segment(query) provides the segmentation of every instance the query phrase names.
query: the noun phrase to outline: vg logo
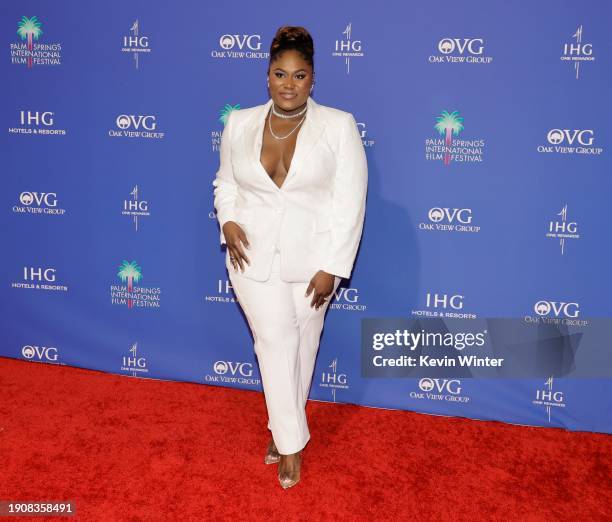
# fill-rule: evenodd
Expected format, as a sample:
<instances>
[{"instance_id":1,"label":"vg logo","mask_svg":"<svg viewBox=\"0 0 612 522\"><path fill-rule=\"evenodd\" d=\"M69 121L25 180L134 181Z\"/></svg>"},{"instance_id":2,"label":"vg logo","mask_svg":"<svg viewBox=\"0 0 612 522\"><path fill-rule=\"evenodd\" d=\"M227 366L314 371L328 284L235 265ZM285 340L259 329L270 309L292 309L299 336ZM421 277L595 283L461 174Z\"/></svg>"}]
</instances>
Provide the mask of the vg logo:
<instances>
[{"instance_id":1,"label":"vg logo","mask_svg":"<svg viewBox=\"0 0 612 522\"><path fill-rule=\"evenodd\" d=\"M224 375L229 374L234 376L238 374L244 377L251 377L253 374L253 367L252 363L241 362L223 361L216 361L213 366L214 372L220 375Z\"/></svg>"},{"instance_id":2,"label":"vg logo","mask_svg":"<svg viewBox=\"0 0 612 522\"><path fill-rule=\"evenodd\" d=\"M440 393L447 393L453 395L459 395L461 392L461 384L460 380L454 379L422 378L418 384L420 389L425 392L432 392L436 391Z\"/></svg>"},{"instance_id":3,"label":"vg logo","mask_svg":"<svg viewBox=\"0 0 612 522\"><path fill-rule=\"evenodd\" d=\"M24 345L22 348L22 353L23 357L30 360L35 359L41 361L49 361L56 362L58 359L58 349L54 347L50 347L31 345Z\"/></svg>"},{"instance_id":4,"label":"vg logo","mask_svg":"<svg viewBox=\"0 0 612 522\"><path fill-rule=\"evenodd\" d=\"M480 38L443 38L438 43L438 49L441 54L451 54L455 52L459 54L463 54L466 52L472 55L482 55L484 47L484 41Z\"/></svg>"},{"instance_id":5,"label":"vg logo","mask_svg":"<svg viewBox=\"0 0 612 522\"><path fill-rule=\"evenodd\" d=\"M566 129L551 129L547 135L547 141L553 145L558 145L564 142L570 145L577 143L584 146L589 146L593 144L594 138L594 131L589 129L582 130L576 129L572 130Z\"/></svg>"},{"instance_id":6,"label":"vg logo","mask_svg":"<svg viewBox=\"0 0 612 522\"><path fill-rule=\"evenodd\" d=\"M472 221L472 210L468 208L461 209L455 208L452 209L435 207L430 209L428 213L429 220L435 223L438 223L446 219L447 222L452 223L456 220L458 222L464 224L470 224Z\"/></svg>"},{"instance_id":7,"label":"vg logo","mask_svg":"<svg viewBox=\"0 0 612 522\"><path fill-rule=\"evenodd\" d=\"M219 42L220 47L225 50L231 50L235 48L242 50L246 48L256 51L261 49L261 35L247 35L245 34L241 35L233 34L235 35L225 34L220 37Z\"/></svg>"},{"instance_id":8,"label":"vg logo","mask_svg":"<svg viewBox=\"0 0 612 522\"><path fill-rule=\"evenodd\" d=\"M570 318L576 318L580 315L579 304L574 302L564 302L546 301L542 300L537 302L534 306L535 313L541 316L551 316L558 317L562 316Z\"/></svg>"},{"instance_id":9,"label":"vg logo","mask_svg":"<svg viewBox=\"0 0 612 522\"><path fill-rule=\"evenodd\" d=\"M130 128L138 130L142 128L148 131L152 131L156 129L156 117L152 115L129 115L121 114L116 119L116 125L119 129L124 130L130 129Z\"/></svg>"},{"instance_id":10,"label":"vg logo","mask_svg":"<svg viewBox=\"0 0 612 522\"><path fill-rule=\"evenodd\" d=\"M48 207L57 207L57 193L46 193L30 192L26 191L21 193L19 197L20 203L26 206L29 206L35 203L39 207L43 205L43 204Z\"/></svg>"}]
</instances>

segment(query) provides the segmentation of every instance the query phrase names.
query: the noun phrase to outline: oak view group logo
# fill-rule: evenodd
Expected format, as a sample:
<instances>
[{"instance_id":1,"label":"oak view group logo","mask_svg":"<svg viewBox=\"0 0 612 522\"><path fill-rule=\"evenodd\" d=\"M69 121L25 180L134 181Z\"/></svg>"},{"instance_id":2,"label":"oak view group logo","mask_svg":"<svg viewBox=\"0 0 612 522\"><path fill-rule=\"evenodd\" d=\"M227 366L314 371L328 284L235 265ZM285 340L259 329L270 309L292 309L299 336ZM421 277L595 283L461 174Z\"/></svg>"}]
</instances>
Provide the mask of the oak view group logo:
<instances>
[{"instance_id":1,"label":"oak view group logo","mask_svg":"<svg viewBox=\"0 0 612 522\"><path fill-rule=\"evenodd\" d=\"M429 209L427 216L429 220L418 223L417 228L424 231L439 232L480 233L481 227L473 223L473 212L471 208L460 208L438 207L434 207Z\"/></svg>"},{"instance_id":2,"label":"oak view group logo","mask_svg":"<svg viewBox=\"0 0 612 522\"><path fill-rule=\"evenodd\" d=\"M469 403L470 397L462 393L462 385L460 379L430 378L426 378L419 379L418 386L420 391L411 391L409 395L411 399L452 402L461 403Z\"/></svg>"},{"instance_id":3,"label":"oak view group logo","mask_svg":"<svg viewBox=\"0 0 612 522\"><path fill-rule=\"evenodd\" d=\"M158 130L157 116L153 115L120 114L115 120L116 129L110 129L108 132L109 137L114 138L143 139L156 139L160 140L165 138L165 133Z\"/></svg>"},{"instance_id":4,"label":"oak view group logo","mask_svg":"<svg viewBox=\"0 0 612 522\"><path fill-rule=\"evenodd\" d=\"M362 122L356 122L362 142L364 148L372 148L375 144L375 140L370 138L367 134L367 130L366 123Z\"/></svg>"},{"instance_id":5,"label":"oak view group logo","mask_svg":"<svg viewBox=\"0 0 612 522\"><path fill-rule=\"evenodd\" d=\"M524 315L523 322L530 324L560 325L586 327L589 327L589 319L581 319L581 313L580 304L575 301L540 299L533 305L532 310L535 315Z\"/></svg>"},{"instance_id":6,"label":"oak view group logo","mask_svg":"<svg viewBox=\"0 0 612 522\"><path fill-rule=\"evenodd\" d=\"M460 140L455 138L464 130L463 117L459 115L458 111L449 112L445 110L436 118L434 129L444 138L425 138L425 159L429 161L443 161L445 166L449 166L451 162L455 162L478 163L483 161L483 157L485 144L484 139L464 139Z\"/></svg>"},{"instance_id":7,"label":"oak view group logo","mask_svg":"<svg viewBox=\"0 0 612 522\"><path fill-rule=\"evenodd\" d=\"M48 215L54 215L63 216L67 211L63 208L58 207L58 197L56 192L46 192L24 191L19 194L19 204L12 207L13 212L21 214Z\"/></svg>"},{"instance_id":8,"label":"oak view group logo","mask_svg":"<svg viewBox=\"0 0 612 522\"><path fill-rule=\"evenodd\" d=\"M143 308L160 308L160 301L161 289L157 287L134 286L143 278L142 270L135 260L131 261L124 260L120 266L116 276L127 285L111 285L111 304L123 306L126 305L130 310L134 307Z\"/></svg>"},{"instance_id":9,"label":"oak view group logo","mask_svg":"<svg viewBox=\"0 0 612 522\"><path fill-rule=\"evenodd\" d=\"M21 40L10 43L10 55L11 63L15 65L26 65L28 69L36 65L43 65L52 66L61 65L61 43L37 43L43 33L41 21L35 16L30 17L22 16L21 20L17 24L17 34Z\"/></svg>"},{"instance_id":10,"label":"oak view group logo","mask_svg":"<svg viewBox=\"0 0 612 522\"><path fill-rule=\"evenodd\" d=\"M445 37L438 41L437 50L439 54L433 54L428 57L429 63L456 63L461 64L465 63L476 64L489 64L493 62L493 57L484 55L484 40L481 38L451 38Z\"/></svg>"},{"instance_id":11,"label":"oak view group logo","mask_svg":"<svg viewBox=\"0 0 612 522\"><path fill-rule=\"evenodd\" d=\"M211 50L211 57L219 59L269 59L269 53L262 50L261 34L224 34L219 37L219 48Z\"/></svg>"},{"instance_id":12,"label":"oak view group logo","mask_svg":"<svg viewBox=\"0 0 612 522\"><path fill-rule=\"evenodd\" d=\"M588 155L601 155L603 151L603 147L595 146L595 134L593 129L569 129L555 128L549 130L546 136L546 144L537 145L537 151L540 153L547 153L573 155L573 154Z\"/></svg>"}]
</instances>

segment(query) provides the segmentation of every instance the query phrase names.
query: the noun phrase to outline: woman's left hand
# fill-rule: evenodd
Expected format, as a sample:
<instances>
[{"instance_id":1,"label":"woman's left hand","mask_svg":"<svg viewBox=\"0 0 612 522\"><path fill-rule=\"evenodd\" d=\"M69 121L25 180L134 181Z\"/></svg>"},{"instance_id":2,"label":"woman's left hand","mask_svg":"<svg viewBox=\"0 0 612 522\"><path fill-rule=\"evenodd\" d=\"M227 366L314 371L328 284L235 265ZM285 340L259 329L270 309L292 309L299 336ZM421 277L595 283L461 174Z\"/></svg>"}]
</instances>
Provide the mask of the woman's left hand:
<instances>
[{"instance_id":1,"label":"woman's left hand","mask_svg":"<svg viewBox=\"0 0 612 522\"><path fill-rule=\"evenodd\" d=\"M309 306L314 306L316 310L326 301L326 298L332 294L335 280L335 276L320 269L312 278L306 291L305 298L314 290L312 300Z\"/></svg>"}]
</instances>

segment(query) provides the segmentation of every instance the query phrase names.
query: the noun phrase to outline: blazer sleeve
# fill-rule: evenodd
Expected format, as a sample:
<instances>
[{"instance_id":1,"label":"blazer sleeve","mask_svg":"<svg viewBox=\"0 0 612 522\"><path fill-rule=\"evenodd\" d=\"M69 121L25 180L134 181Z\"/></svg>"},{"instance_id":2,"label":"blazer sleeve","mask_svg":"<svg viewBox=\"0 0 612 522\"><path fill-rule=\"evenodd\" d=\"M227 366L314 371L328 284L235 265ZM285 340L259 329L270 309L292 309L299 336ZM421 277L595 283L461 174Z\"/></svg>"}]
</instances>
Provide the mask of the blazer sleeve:
<instances>
[{"instance_id":1,"label":"blazer sleeve","mask_svg":"<svg viewBox=\"0 0 612 522\"><path fill-rule=\"evenodd\" d=\"M220 227L220 244L222 245L226 243L223 231L223 226L226 222L235 220L234 209L234 205L237 194L237 185L234 178L231 157L231 148L233 115L234 111L230 111L227 118L221 138L220 147L220 165L215 178L212 184L215 187L213 191L214 197L214 206L216 210L216 214Z\"/></svg>"},{"instance_id":2,"label":"blazer sleeve","mask_svg":"<svg viewBox=\"0 0 612 522\"><path fill-rule=\"evenodd\" d=\"M340 131L339 148L337 155L337 166L333 186L331 221L331 243L327 260L321 268L325 272L344 278L350 277L362 234L365 212L368 177L367 159L359 131L354 116L347 112Z\"/></svg>"}]
</instances>

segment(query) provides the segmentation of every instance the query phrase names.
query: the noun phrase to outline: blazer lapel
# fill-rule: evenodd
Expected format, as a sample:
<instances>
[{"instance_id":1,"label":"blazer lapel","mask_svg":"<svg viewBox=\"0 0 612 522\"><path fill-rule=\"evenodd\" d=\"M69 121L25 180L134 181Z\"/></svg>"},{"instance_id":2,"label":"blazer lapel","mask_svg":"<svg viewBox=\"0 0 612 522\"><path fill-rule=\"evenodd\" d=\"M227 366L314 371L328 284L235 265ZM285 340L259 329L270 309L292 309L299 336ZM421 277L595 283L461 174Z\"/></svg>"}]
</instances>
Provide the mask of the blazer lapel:
<instances>
[{"instance_id":1,"label":"blazer lapel","mask_svg":"<svg viewBox=\"0 0 612 522\"><path fill-rule=\"evenodd\" d=\"M272 180L261 163L260 158L265 120L272 103L272 99L267 100L256 113L244 132L244 150L249 151L249 156L257 172L264 176L277 190L283 190L297 172L299 172L306 159L320 138L325 127L325 121L321 116L317 103L309 96L307 100L307 111L305 120L297 131L298 135L294 152L288 174L280 189Z\"/></svg>"}]
</instances>

